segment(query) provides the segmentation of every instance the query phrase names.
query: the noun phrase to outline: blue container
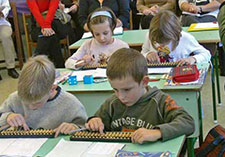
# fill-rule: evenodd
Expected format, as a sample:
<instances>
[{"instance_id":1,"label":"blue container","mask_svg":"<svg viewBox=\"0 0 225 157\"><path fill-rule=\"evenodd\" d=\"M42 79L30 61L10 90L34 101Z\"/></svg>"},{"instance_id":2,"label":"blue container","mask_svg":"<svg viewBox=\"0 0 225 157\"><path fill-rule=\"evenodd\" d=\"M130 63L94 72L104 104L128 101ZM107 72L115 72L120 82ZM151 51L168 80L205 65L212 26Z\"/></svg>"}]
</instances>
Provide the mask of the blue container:
<instances>
[{"instance_id":1,"label":"blue container","mask_svg":"<svg viewBox=\"0 0 225 157\"><path fill-rule=\"evenodd\" d=\"M68 84L71 85L77 85L78 81L77 83L77 76L75 75L73 76L69 76L67 82L68 80Z\"/></svg>"},{"instance_id":2,"label":"blue container","mask_svg":"<svg viewBox=\"0 0 225 157\"><path fill-rule=\"evenodd\" d=\"M85 84L92 84L93 82L93 75L85 75L83 78L84 85Z\"/></svg>"}]
</instances>

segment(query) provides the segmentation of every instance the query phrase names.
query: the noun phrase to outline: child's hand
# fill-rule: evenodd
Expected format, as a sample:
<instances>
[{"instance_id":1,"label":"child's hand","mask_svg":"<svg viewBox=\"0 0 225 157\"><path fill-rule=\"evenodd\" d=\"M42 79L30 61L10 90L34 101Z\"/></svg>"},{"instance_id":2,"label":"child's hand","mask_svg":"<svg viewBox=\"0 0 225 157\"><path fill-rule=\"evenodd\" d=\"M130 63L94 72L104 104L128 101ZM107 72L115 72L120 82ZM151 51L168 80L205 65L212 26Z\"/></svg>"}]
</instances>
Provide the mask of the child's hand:
<instances>
[{"instance_id":1,"label":"child's hand","mask_svg":"<svg viewBox=\"0 0 225 157\"><path fill-rule=\"evenodd\" d=\"M85 65L87 65L95 60L93 57L94 56L88 55L84 55L86 56L83 56L82 60L84 60Z\"/></svg>"},{"instance_id":2,"label":"child's hand","mask_svg":"<svg viewBox=\"0 0 225 157\"><path fill-rule=\"evenodd\" d=\"M160 59L157 53L158 52L149 52L146 57L148 62L151 63L159 63L160 61Z\"/></svg>"},{"instance_id":3,"label":"child's hand","mask_svg":"<svg viewBox=\"0 0 225 157\"><path fill-rule=\"evenodd\" d=\"M178 66L189 65L191 65L196 63L196 59L192 56L191 57L185 58L178 60Z\"/></svg>"},{"instance_id":4,"label":"child's hand","mask_svg":"<svg viewBox=\"0 0 225 157\"><path fill-rule=\"evenodd\" d=\"M133 133L132 134L132 138L131 136L132 143L138 143L142 144L145 141L155 141L161 138L162 136L161 131L158 129L153 129L149 130L144 128L140 128Z\"/></svg>"},{"instance_id":5,"label":"child's hand","mask_svg":"<svg viewBox=\"0 0 225 157\"><path fill-rule=\"evenodd\" d=\"M29 128L25 121L24 117L20 114L12 113L10 114L9 114L6 120L8 124L12 127L17 127L22 126L26 132L27 129L28 131L29 129Z\"/></svg>"},{"instance_id":6,"label":"child's hand","mask_svg":"<svg viewBox=\"0 0 225 157\"><path fill-rule=\"evenodd\" d=\"M102 134L103 134L104 126L103 122L102 122L101 118L96 117L91 119L85 124L85 126L86 128L92 131L98 131Z\"/></svg>"},{"instance_id":7,"label":"child's hand","mask_svg":"<svg viewBox=\"0 0 225 157\"><path fill-rule=\"evenodd\" d=\"M63 122L60 126L54 129L55 133L55 137L56 137L60 134L59 133L67 134L71 133L69 132L73 130L80 128L79 127L72 123Z\"/></svg>"}]
</instances>

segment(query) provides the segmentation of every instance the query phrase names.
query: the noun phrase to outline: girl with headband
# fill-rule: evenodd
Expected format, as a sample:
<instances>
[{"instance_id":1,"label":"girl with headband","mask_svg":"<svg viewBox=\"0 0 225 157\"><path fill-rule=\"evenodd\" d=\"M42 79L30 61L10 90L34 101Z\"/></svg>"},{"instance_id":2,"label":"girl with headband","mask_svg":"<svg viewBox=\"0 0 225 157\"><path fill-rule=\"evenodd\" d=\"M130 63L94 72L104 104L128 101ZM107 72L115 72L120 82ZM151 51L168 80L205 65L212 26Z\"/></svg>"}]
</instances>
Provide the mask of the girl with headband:
<instances>
[{"instance_id":1,"label":"girl with headband","mask_svg":"<svg viewBox=\"0 0 225 157\"><path fill-rule=\"evenodd\" d=\"M113 12L109 8L103 7L104 8L99 8L92 12L88 17L87 25L93 36L93 38L89 40L86 40L77 51L78 52L74 53L70 58L69 57L65 64L66 68L76 69L86 65L96 65L104 63L106 63L107 59L112 55L112 53L121 48L129 48L128 44L116 38L112 38L113 32L114 28L115 30L116 24L116 18Z\"/></svg>"}]
</instances>

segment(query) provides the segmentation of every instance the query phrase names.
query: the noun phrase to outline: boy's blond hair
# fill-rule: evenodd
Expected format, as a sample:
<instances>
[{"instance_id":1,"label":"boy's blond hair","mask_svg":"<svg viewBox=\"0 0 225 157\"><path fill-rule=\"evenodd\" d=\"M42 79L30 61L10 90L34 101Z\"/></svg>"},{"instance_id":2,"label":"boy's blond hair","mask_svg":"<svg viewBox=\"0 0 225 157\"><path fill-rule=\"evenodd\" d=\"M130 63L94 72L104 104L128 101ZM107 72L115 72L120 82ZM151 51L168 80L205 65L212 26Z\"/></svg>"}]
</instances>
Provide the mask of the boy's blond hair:
<instances>
[{"instance_id":1,"label":"boy's blond hair","mask_svg":"<svg viewBox=\"0 0 225 157\"><path fill-rule=\"evenodd\" d=\"M164 10L155 15L151 21L149 31L149 38L154 48L156 49L155 45L156 43L163 44L168 44L168 42L172 42L172 50L174 50L178 44L181 36L181 32L182 30L180 22L177 16L172 12L168 10Z\"/></svg>"},{"instance_id":2,"label":"boy's blond hair","mask_svg":"<svg viewBox=\"0 0 225 157\"><path fill-rule=\"evenodd\" d=\"M49 93L51 89L55 79L55 68L53 64L47 57L48 56L41 55L34 57L30 58L26 64L24 65L19 78L18 85L18 94L20 98L24 101L29 103L41 100L41 99Z\"/></svg>"},{"instance_id":3,"label":"boy's blond hair","mask_svg":"<svg viewBox=\"0 0 225 157\"><path fill-rule=\"evenodd\" d=\"M147 62L143 55L141 53L134 49L128 48L121 48L112 54L112 56L111 56L107 66L107 77L111 80L118 79L122 79L128 76L132 76L133 79L138 83L140 83L145 75L147 75L148 68L147 66Z\"/></svg>"},{"instance_id":4,"label":"boy's blond hair","mask_svg":"<svg viewBox=\"0 0 225 157\"><path fill-rule=\"evenodd\" d=\"M87 25L89 30L93 33L92 26L95 25L105 23L103 22L108 21L112 32L113 32L113 31L116 27L117 19L115 15L111 9L107 7L101 7L103 8L98 8L95 10L90 14L89 15L87 19ZM112 18L102 15L100 15L93 18L91 18L93 14L97 13L95 12L99 12L102 11L106 11L110 13L111 17Z\"/></svg>"}]
</instances>

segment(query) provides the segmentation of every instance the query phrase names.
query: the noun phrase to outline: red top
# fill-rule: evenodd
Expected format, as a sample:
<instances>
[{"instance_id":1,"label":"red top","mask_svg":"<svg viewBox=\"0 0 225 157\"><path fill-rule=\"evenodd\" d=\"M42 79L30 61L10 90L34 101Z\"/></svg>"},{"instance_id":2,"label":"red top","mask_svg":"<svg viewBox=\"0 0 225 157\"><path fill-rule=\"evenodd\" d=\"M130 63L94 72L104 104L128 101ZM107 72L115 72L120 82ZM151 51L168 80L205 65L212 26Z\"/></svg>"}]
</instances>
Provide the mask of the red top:
<instances>
[{"instance_id":1,"label":"red top","mask_svg":"<svg viewBox=\"0 0 225 157\"><path fill-rule=\"evenodd\" d=\"M55 13L58 7L59 1L60 0L26 0L29 8L36 20L41 27L42 28L51 28L51 24L54 18ZM45 19L41 13L48 10L48 12Z\"/></svg>"}]
</instances>

